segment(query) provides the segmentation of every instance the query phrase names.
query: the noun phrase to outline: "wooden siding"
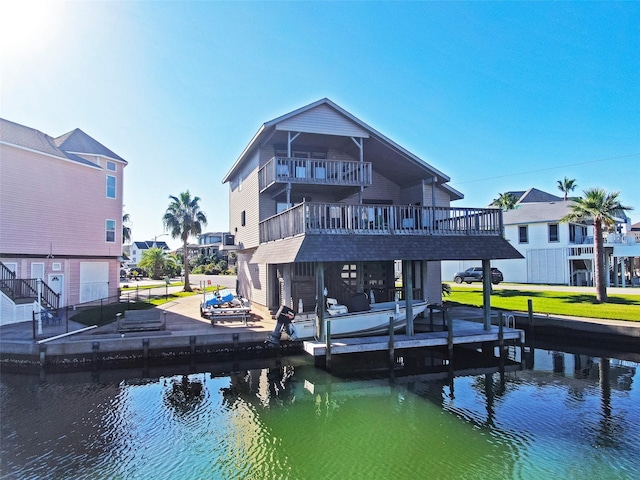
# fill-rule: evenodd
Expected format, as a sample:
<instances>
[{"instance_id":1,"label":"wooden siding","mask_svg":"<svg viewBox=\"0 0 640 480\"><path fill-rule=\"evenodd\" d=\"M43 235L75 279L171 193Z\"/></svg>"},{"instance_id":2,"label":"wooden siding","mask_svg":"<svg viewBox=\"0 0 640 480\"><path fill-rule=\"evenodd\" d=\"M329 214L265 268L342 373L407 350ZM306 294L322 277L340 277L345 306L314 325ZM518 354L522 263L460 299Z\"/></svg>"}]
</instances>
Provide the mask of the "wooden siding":
<instances>
[{"instance_id":1,"label":"wooden siding","mask_svg":"<svg viewBox=\"0 0 640 480\"><path fill-rule=\"evenodd\" d=\"M243 248L251 248L258 245L259 241L259 233L258 224L260 220L260 213L259 209L263 207L259 203L258 174L258 154L256 153L244 166L229 183L230 187L229 212L230 217L229 222L231 234L235 235L235 242ZM245 226L241 225L241 218L243 210L245 213Z\"/></svg>"},{"instance_id":2,"label":"wooden siding","mask_svg":"<svg viewBox=\"0 0 640 480\"><path fill-rule=\"evenodd\" d=\"M122 203L123 185L122 164L118 163L118 171L110 172L54 158L6 145L0 145L0 177L2 184L0 191L0 251L7 254L54 255L120 256L122 243ZM115 242L109 244L105 239L105 223L107 219L116 220L116 231ZM116 199L106 198L106 174L116 176Z\"/></svg>"},{"instance_id":3,"label":"wooden siding","mask_svg":"<svg viewBox=\"0 0 640 480\"><path fill-rule=\"evenodd\" d=\"M312 109L285 120L276 125L276 129L285 131L300 132L329 135L349 136L367 138L370 136L366 131L349 119L345 117L326 105L320 105Z\"/></svg>"}]
</instances>

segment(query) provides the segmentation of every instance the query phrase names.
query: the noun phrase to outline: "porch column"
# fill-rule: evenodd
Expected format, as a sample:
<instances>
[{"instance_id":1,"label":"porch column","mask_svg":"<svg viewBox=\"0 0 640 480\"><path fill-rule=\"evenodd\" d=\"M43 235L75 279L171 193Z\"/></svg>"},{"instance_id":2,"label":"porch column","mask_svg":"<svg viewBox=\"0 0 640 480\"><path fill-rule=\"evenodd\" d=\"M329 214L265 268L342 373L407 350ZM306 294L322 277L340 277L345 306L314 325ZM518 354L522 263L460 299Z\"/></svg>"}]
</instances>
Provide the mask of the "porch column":
<instances>
[{"instance_id":1,"label":"porch column","mask_svg":"<svg viewBox=\"0 0 640 480\"><path fill-rule=\"evenodd\" d=\"M282 300L283 304L295 310L294 306L297 305L296 300L292 298L292 264L284 264L282 267L282 275L284 284L283 293L284 298Z\"/></svg>"},{"instance_id":2,"label":"porch column","mask_svg":"<svg viewBox=\"0 0 640 480\"><path fill-rule=\"evenodd\" d=\"M413 310L413 261L403 261L403 272L406 272L404 276L406 281L404 288L405 292L406 320L406 335L414 335Z\"/></svg>"},{"instance_id":3,"label":"porch column","mask_svg":"<svg viewBox=\"0 0 640 480\"><path fill-rule=\"evenodd\" d=\"M620 258L621 262L621 285L624 289L626 286L626 268L625 261L626 257L622 257Z\"/></svg>"},{"instance_id":4,"label":"porch column","mask_svg":"<svg viewBox=\"0 0 640 480\"><path fill-rule=\"evenodd\" d=\"M325 332L324 327L325 309L324 286L324 262L316 262L316 287L317 309L317 338L323 341Z\"/></svg>"},{"instance_id":5,"label":"porch column","mask_svg":"<svg viewBox=\"0 0 640 480\"><path fill-rule=\"evenodd\" d=\"M484 328L486 330L490 330L491 326L491 277L490 260L486 259L482 259L483 279L483 306Z\"/></svg>"}]
</instances>

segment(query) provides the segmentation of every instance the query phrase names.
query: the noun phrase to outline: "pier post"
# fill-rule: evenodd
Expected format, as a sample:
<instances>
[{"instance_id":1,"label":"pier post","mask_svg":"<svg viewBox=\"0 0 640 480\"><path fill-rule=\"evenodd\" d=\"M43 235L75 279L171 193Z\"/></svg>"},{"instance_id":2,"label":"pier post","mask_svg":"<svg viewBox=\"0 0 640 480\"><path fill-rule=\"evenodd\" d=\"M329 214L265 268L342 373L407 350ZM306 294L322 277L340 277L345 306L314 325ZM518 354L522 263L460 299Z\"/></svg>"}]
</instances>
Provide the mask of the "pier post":
<instances>
[{"instance_id":1,"label":"pier post","mask_svg":"<svg viewBox=\"0 0 640 480\"><path fill-rule=\"evenodd\" d=\"M143 359L145 362L146 363L148 361L149 357L149 338L144 338L142 342L143 348Z\"/></svg>"},{"instance_id":2,"label":"pier post","mask_svg":"<svg viewBox=\"0 0 640 480\"><path fill-rule=\"evenodd\" d=\"M528 314L529 326L533 331L533 304L532 299L528 299Z\"/></svg>"},{"instance_id":3,"label":"pier post","mask_svg":"<svg viewBox=\"0 0 640 480\"><path fill-rule=\"evenodd\" d=\"M446 310L444 315L446 319L447 323L447 343L448 347L449 357L451 360L453 357L453 326L452 319Z\"/></svg>"},{"instance_id":4,"label":"pier post","mask_svg":"<svg viewBox=\"0 0 640 480\"><path fill-rule=\"evenodd\" d=\"M504 347L504 321L505 319L504 312L500 312L499 317L499 325L498 334L499 346L501 354L502 356L502 352Z\"/></svg>"},{"instance_id":5,"label":"pier post","mask_svg":"<svg viewBox=\"0 0 640 480\"><path fill-rule=\"evenodd\" d=\"M393 316L389 316L389 354L390 368L393 369L395 362L395 352L394 329L394 320Z\"/></svg>"},{"instance_id":6,"label":"pier post","mask_svg":"<svg viewBox=\"0 0 640 480\"><path fill-rule=\"evenodd\" d=\"M325 364L326 371L330 371L331 365L331 321L327 318L326 322L325 343L326 347Z\"/></svg>"}]
</instances>

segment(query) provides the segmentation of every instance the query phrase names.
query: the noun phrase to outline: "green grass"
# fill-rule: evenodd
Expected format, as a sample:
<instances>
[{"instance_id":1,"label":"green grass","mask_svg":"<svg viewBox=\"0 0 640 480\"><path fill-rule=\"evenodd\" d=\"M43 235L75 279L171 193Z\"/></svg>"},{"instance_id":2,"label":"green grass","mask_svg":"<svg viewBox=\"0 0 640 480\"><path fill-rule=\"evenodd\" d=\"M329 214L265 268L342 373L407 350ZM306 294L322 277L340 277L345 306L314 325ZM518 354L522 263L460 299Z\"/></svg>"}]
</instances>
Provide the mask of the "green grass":
<instances>
[{"instance_id":1,"label":"green grass","mask_svg":"<svg viewBox=\"0 0 640 480\"><path fill-rule=\"evenodd\" d=\"M553 314L594 318L621 320L640 321L640 295L609 295L608 303L598 303L595 294L549 291L538 291L522 289L514 290L494 289L491 298L491 305L495 308L513 311L528 311L528 300L532 299L533 311L537 314ZM443 298L447 301L463 305L482 306L482 289L478 287L458 287L452 286L452 294Z\"/></svg>"}]
</instances>

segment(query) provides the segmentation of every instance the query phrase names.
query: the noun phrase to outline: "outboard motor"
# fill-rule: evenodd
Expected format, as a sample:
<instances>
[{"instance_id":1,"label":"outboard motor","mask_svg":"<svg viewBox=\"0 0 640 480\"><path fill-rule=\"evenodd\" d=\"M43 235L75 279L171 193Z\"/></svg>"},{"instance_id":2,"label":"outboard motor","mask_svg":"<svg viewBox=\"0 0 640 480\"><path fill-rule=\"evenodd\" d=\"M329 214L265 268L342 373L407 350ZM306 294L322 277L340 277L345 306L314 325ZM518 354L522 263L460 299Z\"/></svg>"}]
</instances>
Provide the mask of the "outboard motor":
<instances>
[{"instance_id":1,"label":"outboard motor","mask_svg":"<svg viewBox=\"0 0 640 480\"><path fill-rule=\"evenodd\" d=\"M272 333L271 332L264 342L271 346L280 346L280 341L281 333L284 329L289 336L293 336L295 331L291 322L295 319L295 311L287 306L282 305L276 313L276 325Z\"/></svg>"}]
</instances>

